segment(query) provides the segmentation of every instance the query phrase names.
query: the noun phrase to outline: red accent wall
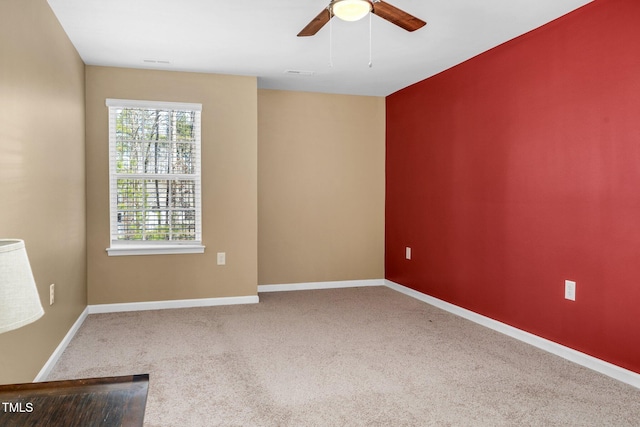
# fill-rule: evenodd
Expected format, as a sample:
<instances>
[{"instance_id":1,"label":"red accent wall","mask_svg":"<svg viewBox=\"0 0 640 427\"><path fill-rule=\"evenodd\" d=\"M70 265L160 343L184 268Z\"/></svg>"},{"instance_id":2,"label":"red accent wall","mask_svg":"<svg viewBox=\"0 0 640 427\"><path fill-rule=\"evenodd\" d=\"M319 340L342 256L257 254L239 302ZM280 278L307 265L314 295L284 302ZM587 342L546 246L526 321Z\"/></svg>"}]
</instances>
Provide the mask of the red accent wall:
<instances>
[{"instance_id":1,"label":"red accent wall","mask_svg":"<svg viewBox=\"0 0 640 427\"><path fill-rule=\"evenodd\" d=\"M640 373L640 0L597 0L547 25L387 97L386 278L393 281L636 372ZM564 279L577 281L576 302L564 300ZM412 247L412 260L405 260L405 246Z\"/></svg>"}]
</instances>

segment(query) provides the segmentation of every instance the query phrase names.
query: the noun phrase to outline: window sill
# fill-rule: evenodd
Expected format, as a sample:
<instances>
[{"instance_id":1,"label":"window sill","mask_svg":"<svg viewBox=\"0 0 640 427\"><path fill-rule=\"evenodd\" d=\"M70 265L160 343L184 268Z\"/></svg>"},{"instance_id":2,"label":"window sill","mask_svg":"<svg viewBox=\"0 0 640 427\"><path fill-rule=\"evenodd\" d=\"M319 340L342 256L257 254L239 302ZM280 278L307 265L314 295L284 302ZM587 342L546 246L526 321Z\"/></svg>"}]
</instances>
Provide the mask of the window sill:
<instances>
[{"instance_id":1,"label":"window sill","mask_svg":"<svg viewBox=\"0 0 640 427\"><path fill-rule=\"evenodd\" d=\"M175 245L128 245L118 245L112 246L106 249L109 256L125 256L148 255L188 254L197 254L204 253L206 247L198 244L188 245L177 244Z\"/></svg>"}]
</instances>

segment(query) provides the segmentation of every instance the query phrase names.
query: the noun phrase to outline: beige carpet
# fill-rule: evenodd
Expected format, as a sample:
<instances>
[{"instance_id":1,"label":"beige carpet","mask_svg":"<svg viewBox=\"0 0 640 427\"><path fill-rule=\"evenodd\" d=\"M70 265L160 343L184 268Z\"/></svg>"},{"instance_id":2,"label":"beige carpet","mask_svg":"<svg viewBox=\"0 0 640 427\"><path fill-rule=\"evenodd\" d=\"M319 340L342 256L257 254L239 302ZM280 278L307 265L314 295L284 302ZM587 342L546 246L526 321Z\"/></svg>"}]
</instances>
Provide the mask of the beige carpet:
<instances>
[{"instance_id":1,"label":"beige carpet","mask_svg":"<svg viewBox=\"0 0 640 427\"><path fill-rule=\"evenodd\" d=\"M252 305L89 315L48 379L58 379L150 373L150 388L144 425L153 427L230 426L640 426L640 390L614 380L383 287L343 289L270 293L260 294L260 304Z\"/></svg>"}]
</instances>

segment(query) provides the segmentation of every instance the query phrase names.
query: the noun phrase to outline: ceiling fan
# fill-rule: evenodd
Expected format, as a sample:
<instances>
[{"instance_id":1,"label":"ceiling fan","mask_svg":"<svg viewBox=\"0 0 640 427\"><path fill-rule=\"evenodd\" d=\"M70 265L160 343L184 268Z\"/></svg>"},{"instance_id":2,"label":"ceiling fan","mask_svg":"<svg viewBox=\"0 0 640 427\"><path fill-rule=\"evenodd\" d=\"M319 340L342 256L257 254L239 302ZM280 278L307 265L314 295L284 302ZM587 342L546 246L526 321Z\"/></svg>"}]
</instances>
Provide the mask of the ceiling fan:
<instances>
[{"instance_id":1,"label":"ceiling fan","mask_svg":"<svg viewBox=\"0 0 640 427\"><path fill-rule=\"evenodd\" d=\"M381 0L331 0L329 5L316 16L297 36L302 37L315 35L334 15L344 20L351 21L356 21L366 16L369 12L373 13L390 22L408 31L414 31L424 26L426 22L409 14L394 6Z\"/></svg>"}]
</instances>

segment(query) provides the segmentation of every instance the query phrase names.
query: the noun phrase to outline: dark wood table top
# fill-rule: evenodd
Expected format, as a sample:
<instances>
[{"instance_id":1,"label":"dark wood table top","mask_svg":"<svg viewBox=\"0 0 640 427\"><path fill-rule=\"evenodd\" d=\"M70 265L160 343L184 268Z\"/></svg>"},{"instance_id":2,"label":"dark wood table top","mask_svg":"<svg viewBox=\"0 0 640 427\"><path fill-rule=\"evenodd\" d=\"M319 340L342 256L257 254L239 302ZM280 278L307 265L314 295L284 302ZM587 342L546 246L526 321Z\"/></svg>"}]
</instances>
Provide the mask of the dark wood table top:
<instances>
[{"instance_id":1,"label":"dark wood table top","mask_svg":"<svg viewBox=\"0 0 640 427\"><path fill-rule=\"evenodd\" d=\"M149 374L126 376L84 379L10 385L0 385L0 426L5 427L116 427L142 427L148 390Z\"/></svg>"}]
</instances>

